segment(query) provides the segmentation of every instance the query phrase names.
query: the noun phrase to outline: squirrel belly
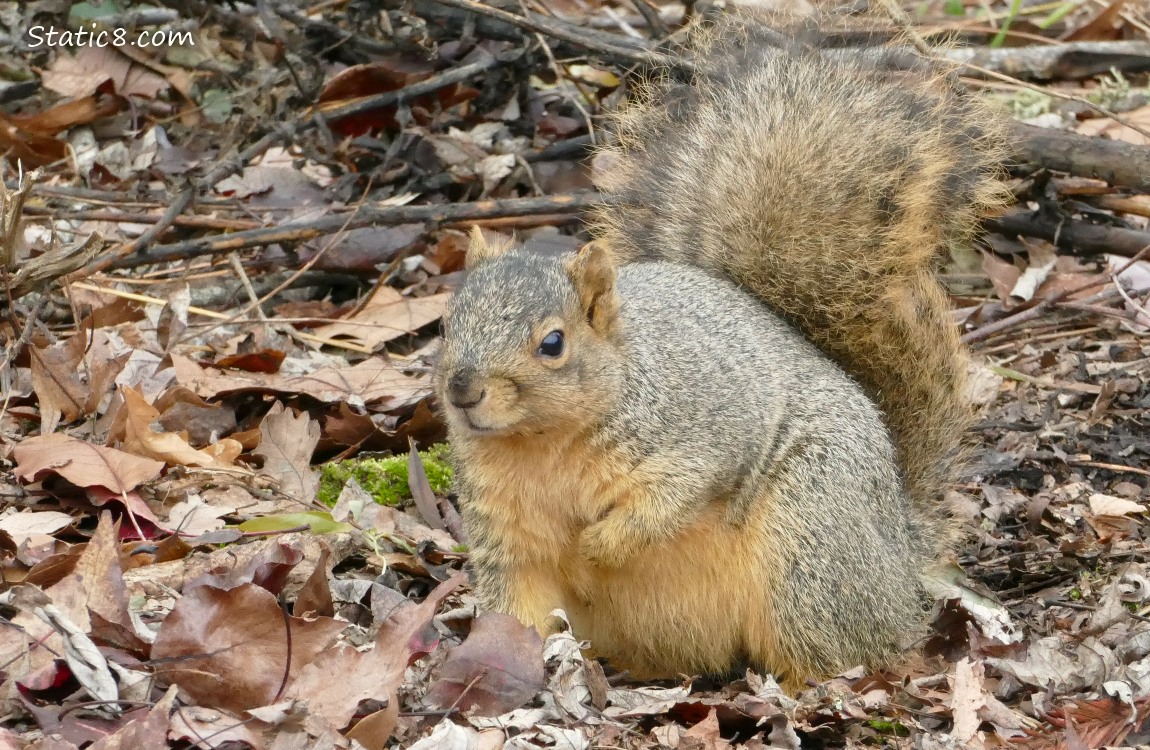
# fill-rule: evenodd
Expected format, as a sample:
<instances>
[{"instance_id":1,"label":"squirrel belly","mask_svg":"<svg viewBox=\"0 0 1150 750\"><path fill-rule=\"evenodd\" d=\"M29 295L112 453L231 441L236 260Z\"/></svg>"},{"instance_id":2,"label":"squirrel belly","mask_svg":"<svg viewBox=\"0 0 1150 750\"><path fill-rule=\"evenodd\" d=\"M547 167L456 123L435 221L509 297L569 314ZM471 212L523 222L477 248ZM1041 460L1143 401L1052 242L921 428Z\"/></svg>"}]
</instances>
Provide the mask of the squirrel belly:
<instances>
[{"instance_id":1,"label":"squirrel belly","mask_svg":"<svg viewBox=\"0 0 1150 750\"><path fill-rule=\"evenodd\" d=\"M746 659L794 682L881 660L919 629L924 611L918 575L931 561L899 479L893 446L877 409L854 381L787 323L731 283L692 267L654 262L624 265L605 294L614 295L614 316L604 334L608 348L585 362L573 330L569 367L576 369L598 413L584 425L479 431L449 416L463 518L471 534L478 589L487 604L546 630L549 612L566 609L575 634L617 667L643 678L721 672ZM484 289L486 309L514 310L521 280L562 275L561 263L512 250L473 271L471 282ZM461 367L451 333L471 299L464 286L449 324L440 383L449 404L451 374ZM492 384L504 376L516 345L494 356L487 368L472 359L475 377ZM535 398L530 378L519 375L522 399ZM498 409L537 412L529 404L503 403ZM487 276L504 281L499 290L485 284ZM581 306L582 295L573 292L568 303ZM586 283L577 275L572 291Z\"/></svg>"}]
</instances>

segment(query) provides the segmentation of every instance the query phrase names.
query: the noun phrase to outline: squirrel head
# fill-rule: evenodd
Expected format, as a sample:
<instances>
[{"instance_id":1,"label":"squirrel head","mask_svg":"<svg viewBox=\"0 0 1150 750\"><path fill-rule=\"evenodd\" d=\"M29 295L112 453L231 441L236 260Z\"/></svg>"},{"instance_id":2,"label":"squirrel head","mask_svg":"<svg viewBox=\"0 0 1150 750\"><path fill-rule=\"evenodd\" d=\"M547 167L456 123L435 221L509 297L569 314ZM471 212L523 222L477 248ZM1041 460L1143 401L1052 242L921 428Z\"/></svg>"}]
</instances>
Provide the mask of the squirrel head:
<instances>
[{"instance_id":1,"label":"squirrel head","mask_svg":"<svg viewBox=\"0 0 1150 750\"><path fill-rule=\"evenodd\" d=\"M606 247L592 243L564 256L527 251L510 243L488 243L475 228L467 255L468 276L451 300L444 317L444 337L434 382L438 399L456 436L510 436L576 429L590 425L611 408L618 375L615 328L618 305L613 258Z\"/></svg>"}]
</instances>

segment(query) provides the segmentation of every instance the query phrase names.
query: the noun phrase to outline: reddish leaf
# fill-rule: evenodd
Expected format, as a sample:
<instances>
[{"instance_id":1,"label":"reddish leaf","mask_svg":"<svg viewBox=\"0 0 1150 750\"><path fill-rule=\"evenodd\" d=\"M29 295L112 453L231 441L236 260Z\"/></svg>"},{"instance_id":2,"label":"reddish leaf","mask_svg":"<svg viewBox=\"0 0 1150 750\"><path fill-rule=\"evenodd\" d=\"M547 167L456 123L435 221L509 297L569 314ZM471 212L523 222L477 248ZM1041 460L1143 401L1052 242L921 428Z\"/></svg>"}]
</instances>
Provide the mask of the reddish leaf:
<instances>
[{"instance_id":1,"label":"reddish leaf","mask_svg":"<svg viewBox=\"0 0 1150 750\"><path fill-rule=\"evenodd\" d=\"M542 652L542 640L534 628L524 626L513 616L485 611L475 619L471 632L463 644L451 651L428 695L429 700L442 707L456 705L463 710L473 707L480 715L495 716L515 709L532 699L544 686L544 662Z\"/></svg>"}]
</instances>

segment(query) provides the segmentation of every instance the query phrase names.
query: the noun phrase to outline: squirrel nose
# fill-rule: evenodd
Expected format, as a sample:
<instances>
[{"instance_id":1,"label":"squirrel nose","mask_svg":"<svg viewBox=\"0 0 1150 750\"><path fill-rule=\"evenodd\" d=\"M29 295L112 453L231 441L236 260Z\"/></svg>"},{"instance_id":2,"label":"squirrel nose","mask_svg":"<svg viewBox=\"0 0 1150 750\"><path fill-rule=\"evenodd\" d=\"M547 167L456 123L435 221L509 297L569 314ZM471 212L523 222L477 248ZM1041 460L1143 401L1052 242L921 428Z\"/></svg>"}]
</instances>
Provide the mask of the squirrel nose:
<instances>
[{"instance_id":1,"label":"squirrel nose","mask_svg":"<svg viewBox=\"0 0 1150 750\"><path fill-rule=\"evenodd\" d=\"M448 399L455 408L466 409L478 405L487 394L479 379L471 373L465 372L457 372L450 377L448 384Z\"/></svg>"}]
</instances>

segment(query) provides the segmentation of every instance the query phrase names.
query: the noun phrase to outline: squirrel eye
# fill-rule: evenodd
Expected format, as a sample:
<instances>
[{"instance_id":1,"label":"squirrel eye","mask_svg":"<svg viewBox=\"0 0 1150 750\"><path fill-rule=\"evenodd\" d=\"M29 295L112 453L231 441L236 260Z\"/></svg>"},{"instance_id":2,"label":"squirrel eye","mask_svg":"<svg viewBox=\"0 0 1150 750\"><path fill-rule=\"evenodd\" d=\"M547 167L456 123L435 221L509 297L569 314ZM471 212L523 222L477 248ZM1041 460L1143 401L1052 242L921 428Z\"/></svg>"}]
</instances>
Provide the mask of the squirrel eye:
<instances>
[{"instance_id":1,"label":"squirrel eye","mask_svg":"<svg viewBox=\"0 0 1150 750\"><path fill-rule=\"evenodd\" d=\"M556 358L562 355L564 350L564 337L562 331L554 330L547 334L543 339L538 348L538 353L543 356L551 358Z\"/></svg>"}]
</instances>

